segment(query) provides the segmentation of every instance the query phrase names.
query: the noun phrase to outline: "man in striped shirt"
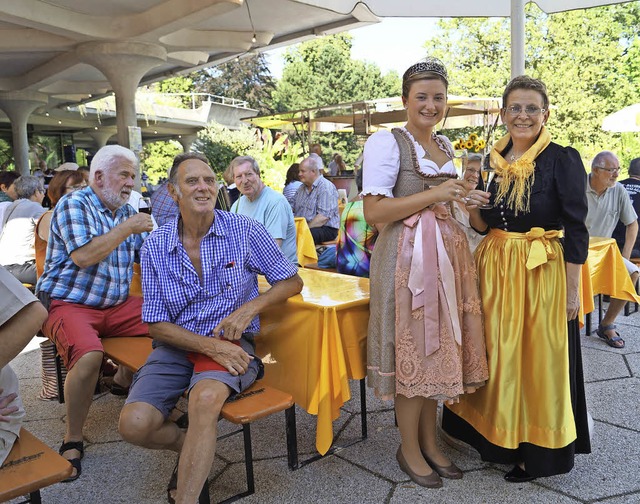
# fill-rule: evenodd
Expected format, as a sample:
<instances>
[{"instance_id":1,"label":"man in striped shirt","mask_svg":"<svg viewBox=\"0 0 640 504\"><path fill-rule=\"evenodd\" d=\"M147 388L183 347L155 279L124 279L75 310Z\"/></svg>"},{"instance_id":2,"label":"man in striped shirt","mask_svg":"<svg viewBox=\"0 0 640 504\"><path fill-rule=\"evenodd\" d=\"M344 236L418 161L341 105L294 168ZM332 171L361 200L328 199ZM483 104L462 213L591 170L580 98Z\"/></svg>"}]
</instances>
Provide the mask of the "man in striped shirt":
<instances>
[{"instance_id":1,"label":"man in striped shirt","mask_svg":"<svg viewBox=\"0 0 640 504\"><path fill-rule=\"evenodd\" d=\"M129 289L133 273L134 254L141 248L143 240L153 228L151 215L138 213L127 203L138 171L138 160L133 152L121 146L111 145L100 149L92 160L89 186L62 197L55 208L52 218L43 275L39 279L36 289L38 296L49 309L49 316L42 329L44 334L56 344L58 353L69 371L65 383L66 420L67 428L60 453L72 463L74 471L68 481L76 480L82 471L80 461L84 453L83 438L83 427L87 417L103 357L103 349L100 338L111 336L148 336L148 329L141 319L141 298L129 297ZM125 392L132 375L120 367L113 381Z\"/></svg>"},{"instance_id":2,"label":"man in striped shirt","mask_svg":"<svg viewBox=\"0 0 640 504\"><path fill-rule=\"evenodd\" d=\"M141 257L144 301L142 315L154 340L154 350L146 363L135 376L128 399L121 413L119 430L124 439L134 444L154 449L170 449L180 454L168 487L170 502L209 502L206 482L215 454L218 417L224 403L229 397L246 389L260 376L261 362L254 354L254 338L260 330L258 314L269 306L282 302L301 291L302 283L295 266L285 257L262 224L243 215L214 210L218 189L216 178L206 159L201 154L187 153L175 157L167 187L180 209L180 217L155 231L144 244ZM169 419L169 414L183 393L189 390L189 426L186 433ZM263 274L272 287L261 295L258 291L257 274Z\"/></svg>"},{"instance_id":3,"label":"man in striped shirt","mask_svg":"<svg viewBox=\"0 0 640 504\"><path fill-rule=\"evenodd\" d=\"M300 163L299 170L299 178L303 184L297 190L293 205L294 217L303 217L307 220L311 233L316 244L334 240L337 236L340 219L338 207L338 193L334 184L323 177L320 171L322 167L322 161L316 154L312 154Z\"/></svg>"}]
</instances>

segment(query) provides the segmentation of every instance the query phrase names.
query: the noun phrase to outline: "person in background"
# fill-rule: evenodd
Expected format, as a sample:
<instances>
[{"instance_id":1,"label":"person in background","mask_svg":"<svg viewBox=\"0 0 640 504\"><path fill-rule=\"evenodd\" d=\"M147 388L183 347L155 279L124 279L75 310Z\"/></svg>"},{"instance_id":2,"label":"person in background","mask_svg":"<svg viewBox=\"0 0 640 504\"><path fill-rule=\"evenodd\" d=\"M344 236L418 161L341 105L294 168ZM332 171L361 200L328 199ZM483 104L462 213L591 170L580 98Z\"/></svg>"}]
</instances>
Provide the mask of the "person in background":
<instances>
[{"instance_id":1,"label":"person in background","mask_svg":"<svg viewBox=\"0 0 640 504\"><path fill-rule=\"evenodd\" d=\"M232 206L241 195L241 194L235 182L233 172L229 165L225 170L222 175L222 177L226 185L227 196L228 202L228 207L223 209L228 210ZM218 197L218 201L221 199Z\"/></svg>"},{"instance_id":2,"label":"person in background","mask_svg":"<svg viewBox=\"0 0 640 504\"><path fill-rule=\"evenodd\" d=\"M302 184L299 179L299 163L293 163L287 171L286 176L285 185L283 189L283 194L289 203L292 208L295 197L296 191Z\"/></svg>"},{"instance_id":3,"label":"person in background","mask_svg":"<svg viewBox=\"0 0 640 504\"><path fill-rule=\"evenodd\" d=\"M83 177L86 184L88 185L89 183L90 168L88 166L82 165L84 166L79 166L77 170Z\"/></svg>"},{"instance_id":4,"label":"person in background","mask_svg":"<svg viewBox=\"0 0 640 504\"><path fill-rule=\"evenodd\" d=\"M54 342L68 372L64 387L66 432L59 453L70 461L74 468L72 475L65 481L73 481L81 475L81 460L84 454L83 430L89 411L103 358L103 349L100 338L106 336L149 336L148 327L141 320L142 298L129 295L135 256L153 226L151 215L136 212L127 202L138 170L138 159L132 151L117 145L108 145L100 149L92 159L89 186L62 197L56 206L52 216L44 270L36 288L37 295L48 307L49 315L42 328L43 334ZM112 394L127 395L132 374L121 365L113 379Z\"/></svg>"},{"instance_id":5,"label":"person in background","mask_svg":"<svg viewBox=\"0 0 640 504\"><path fill-rule=\"evenodd\" d=\"M51 209L47 211L41 216L36 225L35 236L36 264L37 276L40 277L44 269L44 261L50 228L51 218L53 214L53 210L62 196L83 188L87 186L83 176L79 171L66 170L57 172L51 180L47 192L51 205Z\"/></svg>"},{"instance_id":6,"label":"person in background","mask_svg":"<svg viewBox=\"0 0 640 504\"><path fill-rule=\"evenodd\" d=\"M14 188L12 187L15 180L20 177L19 173L15 171L4 170L0 172L0 202L11 202L15 200L16 196Z\"/></svg>"},{"instance_id":7,"label":"person in background","mask_svg":"<svg viewBox=\"0 0 640 504\"><path fill-rule=\"evenodd\" d=\"M27 290L16 278L0 266L0 422L0 466L1 466L18 436L25 413L19 393L18 380L15 374L9 365L10 361L15 358L36 334L47 317L47 311L32 293Z\"/></svg>"},{"instance_id":8,"label":"person in background","mask_svg":"<svg viewBox=\"0 0 640 504\"><path fill-rule=\"evenodd\" d=\"M485 386L474 394L462 397L458 403L444 406L442 426L445 432L473 446L485 461L514 465L504 476L505 481L517 483L568 472L573 468L575 453L587 453L591 450L585 397L578 318L580 270L588 255L589 236L585 224L587 214L586 173L578 150L553 143L545 125L550 115L547 89L543 81L524 75L513 78L504 90L500 115L508 133L491 148L490 163L496 174L487 187L489 194L476 190L470 191L467 201L471 225L480 232L489 232L474 252L482 302L490 378ZM479 206L488 205L492 208L479 210Z\"/></svg>"},{"instance_id":9,"label":"person in background","mask_svg":"<svg viewBox=\"0 0 640 504\"><path fill-rule=\"evenodd\" d=\"M347 203L342 213L336 248L336 268L339 273L369 278L370 260L378 233L375 225L370 225L365 221L362 197L358 196L358 200ZM355 176L358 192L362 192L362 169Z\"/></svg>"},{"instance_id":10,"label":"person in background","mask_svg":"<svg viewBox=\"0 0 640 504\"><path fill-rule=\"evenodd\" d=\"M628 172L629 178L619 182L625 189L629 196L636 214L640 216L640 158L635 158L630 162ZM612 236L616 240L621 251L624 249L626 237L626 226L619 220ZM630 258L640 258L640 233L637 234L636 240L631 252Z\"/></svg>"},{"instance_id":11,"label":"person in background","mask_svg":"<svg viewBox=\"0 0 640 504\"><path fill-rule=\"evenodd\" d=\"M639 274L638 267L629 260L638 234L638 218L628 194L622 185L616 181L620 170L620 163L615 154L609 151L602 151L594 157L586 191L588 203L588 213L585 221L590 237L611 237L617 223L621 221L625 228L625 238L621 253L627 270L634 286ZM616 330L615 320L626 304L625 300L611 298L608 308L596 331L597 335L613 348L624 348L625 342Z\"/></svg>"},{"instance_id":12,"label":"person in background","mask_svg":"<svg viewBox=\"0 0 640 504\"><path fill-rule=\"evenodd\" d=\"M229 165L234 177L234 181L242 196L232 205L230 212L238 213L252 218L263 224L284 254L293 264L297 264L296 229L293 214L290 206L283 195L266 186L261 179L259 166L254 158L250 156L240 156L233 159Z\"/></svg>"},{"instance_id":13,"label":"person in background","mask_svg":"<svg viewBox=\"0 0 640 504\"><path fill-rule=\"evenodd\" d=\"M42 179L29 175L25 175L18 178L14 183L17 199L7 207L4 213L2 230L0 236L0 265L2 265L22 283L35 285L37 280L35 260L35 234L36 224L40 217L46 210L41 206L45 193Z\"/></svg>"},{"instance_id":14,"label":"person in background","mask_svg":"<svg viewBox=\"0 0 640 504\"><path fill-rule=\"evenodd\" d=\"M304 217L307 221L315 244L334 240L337 236L340 220L338 208L338 193L335 185L322 176L320 168L320 158L315 154L311 154L300 163L299 170L299 176L303 185L298 188L295 196L293 208L295 217Z\"/></svg>"},{"instance_id":15,"label":"person in background","mask_svg":"<svg viewBox=\"0 0 640 504\"><path fill-rule=\"evenodd\" d=\"M474 253L477 247L484 236L478 233L469 223L469 213L464 204L456 202L452 207L452 215L461 226L466 234L471 253ZM481 154L473 153L467 157L465 170L463 174L463 180L467 182L469 190L477 188L481 175L482 165L484 158Z\"/></svg>"},{"instance_id":16,"label":"person in background","mask_svg":"<svg viewBox=\"0 0 640 504\"><path fill-rule=\"evenodd\" d=\"M367 348L367 383L382 400L395 400L395 410L401 441L395 456L401 469L418 485L430 488L442 487L441 477L460 480L464 474L438 446L436 425L439 400L454 402L483 386L488 377L476 270L464 233L450 215L450 202L462 200L468 192L465 182L457 179L451 142L434 131L447 109L448 76L445 66L439 59L430 57L409 67L403 75L402 100L407 116L406 127L378 131L368 138L364 151L363 193L365 218L380 230L371 259L370 278L371 293Z\"/></svg>"},{"instance_id":17,"label":"person in background","mask_svg":"<svg viewBox=\"0 0 640 504\"><path fill-rule=\"evenodd\" d=\"M332 161L328 164L328 176L338 176L347 170L346 164L344 162L342 156L338 153L334 153Z\"/></svg>"}]
</instances>

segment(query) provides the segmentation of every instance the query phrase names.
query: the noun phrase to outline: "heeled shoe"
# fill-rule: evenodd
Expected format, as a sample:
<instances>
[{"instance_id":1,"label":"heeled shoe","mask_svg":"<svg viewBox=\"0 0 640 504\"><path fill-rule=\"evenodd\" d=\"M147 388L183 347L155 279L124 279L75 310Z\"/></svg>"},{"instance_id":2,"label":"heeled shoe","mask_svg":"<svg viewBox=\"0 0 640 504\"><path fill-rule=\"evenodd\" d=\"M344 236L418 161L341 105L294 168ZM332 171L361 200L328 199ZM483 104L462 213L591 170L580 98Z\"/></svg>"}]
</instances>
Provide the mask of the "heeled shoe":
<instances>
[{"instance_id":1,"label":"heeled shoe","mask_svg":"<svg viewBox=\"0 0 640 504\"><path fill-rule=\"evenodd\" d=\"M441 478L435 470L429 476L422 476L418 475L411 470L402 453L401 445L397 450L396 458L401 469L404 472L408 475L413 482L423 487L432 488L441 488L443 485Z\"/></svg>"},{"instance_id":2,"label":"heeled shoe","mask_svg":"<svg viewBox=\"0 0 640 504\"><path fill-rule=\"evenodd\" d=\"M432 461L424 452L421 453L427 462L436 473L440 476L444 478L453 479L463 479L463 472L452 462L447 466L441 466Z\"/></svg>"},{"instance_id":3,"label":"heeled shoe","mask_svg":"<svg viewBox=\"0 0 640 504\"><path fill-rule=\"evenodd\" d=\"M518 465L515 465L511 470L504 475L504 479L508 482L515 483L519 483L532 481L536 479L536 477L531 475L524 470Z\"/></svg>"}]
</instances>

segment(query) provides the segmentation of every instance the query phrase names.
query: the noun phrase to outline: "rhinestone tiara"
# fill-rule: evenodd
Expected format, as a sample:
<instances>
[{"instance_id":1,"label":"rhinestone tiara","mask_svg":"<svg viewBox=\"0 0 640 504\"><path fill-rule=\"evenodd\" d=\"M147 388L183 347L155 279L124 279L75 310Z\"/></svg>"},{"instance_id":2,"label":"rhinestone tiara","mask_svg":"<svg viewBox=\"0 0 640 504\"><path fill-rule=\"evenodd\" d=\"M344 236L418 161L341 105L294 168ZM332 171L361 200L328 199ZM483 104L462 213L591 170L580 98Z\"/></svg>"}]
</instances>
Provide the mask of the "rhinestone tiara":
<instances>
[{"instance_id":1,"label":"rhinestone tiara","mask_svg":"<svg viewBox=\"0 0 640 504\"><path fill-rule=\"evenodd\" d=\"M426 57L426 58L416 63L407 69L403 75L403 81L418 73L431 72L441 76L448 84L448 76L446 68L440 59L433 57Z\"/></svg>"}]
</instances>

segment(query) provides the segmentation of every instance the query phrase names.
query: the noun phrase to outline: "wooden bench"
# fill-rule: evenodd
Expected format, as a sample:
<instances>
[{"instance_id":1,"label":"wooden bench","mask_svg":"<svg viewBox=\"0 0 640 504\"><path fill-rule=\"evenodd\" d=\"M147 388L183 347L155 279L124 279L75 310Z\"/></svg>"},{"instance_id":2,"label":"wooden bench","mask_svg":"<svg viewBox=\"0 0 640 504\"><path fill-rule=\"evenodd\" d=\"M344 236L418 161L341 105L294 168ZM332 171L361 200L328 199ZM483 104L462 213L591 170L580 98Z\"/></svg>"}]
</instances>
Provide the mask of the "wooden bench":
<instances>
[{"instance_id":1,"label":"wooden bench","mask_svg":"<svg viewBox=\"0 0 640 504\"><path fill-rule=\"evenodd\" d=\"M22 427L20 434L6 460L0 469L0 502L4 502L24 495L27 499L21 502L41 503L40 489L64 480L72 474L73 468L69 462L30 433Z\"/></svg>"},{"instance_id":2,"label":"wooden bench","mask_svg":"<svg viewBox=\"0 0 640 504\"><path fill-rule=\"evenodd\" d=\"M224 438L242 431L244 439L245 463L247 486L247 490L221 502L225 503L232 502L255 492L251 435L250 424L254 421L281 411L285 412L288 465L292 471L298 468L297 436L296 429L295 406L291 395L269 386L262 384L258 381L246 390L226 403L222 409L221 416L226 420L237 425L241 425L242 429L220 437ZM152 350L152 339L145 337L120 337L102 339L105 354L118 364L136 371L144 364Z\"/></svg>"}]
</instances>

